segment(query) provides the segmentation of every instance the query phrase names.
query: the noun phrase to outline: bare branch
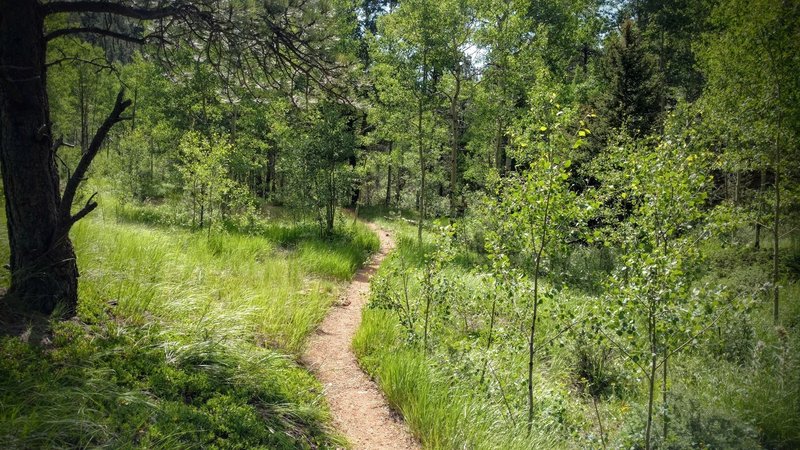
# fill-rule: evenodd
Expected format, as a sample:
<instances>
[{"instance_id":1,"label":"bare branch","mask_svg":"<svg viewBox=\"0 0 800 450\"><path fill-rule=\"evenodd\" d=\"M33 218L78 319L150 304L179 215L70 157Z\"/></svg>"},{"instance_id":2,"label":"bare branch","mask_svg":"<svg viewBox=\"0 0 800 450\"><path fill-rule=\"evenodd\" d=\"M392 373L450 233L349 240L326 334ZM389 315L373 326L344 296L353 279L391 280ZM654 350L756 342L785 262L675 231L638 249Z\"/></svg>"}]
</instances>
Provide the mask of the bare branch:
<instances>
[{"instance_id":1,"label":"bare branch","mask_svg":"<svg viewBox=\"0 0 800 450\"><path fill-rule=\"evenodd\" d=\"M146 38L140 38L106 29L97 27L76 27L74 28L62 28L49 33L45 36L45 40L48 41L64 36L75 34L87 33L90 34L97 34L117 39L139 44L143 44L146 42Z\"/></svg>"},{"instance_id":2,"label":"bare branch","mask_svg":"<svg viewBox=\"0 0 800 450\"><path fill-rule=\"evenodd\" d=\"M629 352L625 349L623 345L620 344L609 335L600 327L600 332L616 347L632 362L637 366L648 379L650 379L650 375L648 370L643 367L636 359L631 356Z\"/></svg>"},{"instance_id":3,"label":"bare branch","mask_svg":"<svg viewBox=\"0 0 800 450\"><path fill-rule=\"evenodd\" d=\"M75 214L69 218L69 226L71 227L75 223L90 213L97 208L98 204L97 202L93 201L98 193L94 192L87 201L83 208Z\"/></svg>"},{"instance_id":4,"label":"bare branch","mask_svg":"<svg viewBox=\"0 0 800 450\"><path fill-rule=\"evenodd\" d=\"M549 345L551 343L584 319L584 317L578 317L569 324L560 330L559 330L557 334L549 339L545 342L537 347L534 353L538 353L538 350Z\"/></svg>"},{"instance_id":5,"label":"bare branch","mask_svg":"<svg viewBox=\"0 0 800 450\"><path fill-rule=\"evenodd\" d=\"M97 131L94 136L87 150L81 158L74 172L67 182L60 204L60 218L62 225L62 231L67 232L72 225L79 219L93 210L95 206L91 207L89 203L75 216L70 215L72 205L77 189L82 181L91 163L99 152L103 143L111 128L117 123L123 120L122 113L132 104L131 100L124 100L124 91L120 91L117 96L114 108Z\"/></svg>"},{"instance_id":6,"label":"bare branch","mask_svg":"<svg viewBox=\"0 0 800 450\"><path fill-rule=\"evenodd\" d=\"M118 80L122 81L120 74L116 67L104 57L94 58L90 60L72 55L67 55L63 49L55 47L56 49L60 53L62 57L51 61L44 64L47 68L69 62L85 64L97 67L97 73L106 70L115 75Z\"/></svg>"},{"instance_id":7,"label":"bare branch","mask_svg":"<svg viewBox=\"0 0 800 450\"><path fill-rule=\"evenodd\" d=\"M60 147L64 146L72 148L76 146L73 144L65 142L63 136L61 136L55 140L52 145L51 150L54 154L57 152Z\"/></svg>"},{"instance_id":8,"label":"bare branch","mask_svg":"<svg viewBox=\"0 0 800 450\"><path fill-rule=\"evenodd\" d=\"M118 3L102 1L57 1L49 3L43 5L43 10L45 15L60 13L80 13L84 12L101 13L105 13L143 20L151 20L169 17L190 10L198 10L190 4L181 2L177 2L173 5L168 7L151 9L145 8L141 8Z\"/></svg>"},{"instance_id":9,"label":"bare branch","mask_svg":"<svg viewBox=\"0 0 800 450\"><path fill-rule=\"evenodd\" d=\"M670 357L680 351L685 347L695 342L697 338L698 338L716 324L723 315L734 307L736 302L744 295L741 293L733 298L727 306L721 311L704 327L681 344L668 353L656 367L656 369L662 366L664 362Z\"/></svg>"}]
</instances>

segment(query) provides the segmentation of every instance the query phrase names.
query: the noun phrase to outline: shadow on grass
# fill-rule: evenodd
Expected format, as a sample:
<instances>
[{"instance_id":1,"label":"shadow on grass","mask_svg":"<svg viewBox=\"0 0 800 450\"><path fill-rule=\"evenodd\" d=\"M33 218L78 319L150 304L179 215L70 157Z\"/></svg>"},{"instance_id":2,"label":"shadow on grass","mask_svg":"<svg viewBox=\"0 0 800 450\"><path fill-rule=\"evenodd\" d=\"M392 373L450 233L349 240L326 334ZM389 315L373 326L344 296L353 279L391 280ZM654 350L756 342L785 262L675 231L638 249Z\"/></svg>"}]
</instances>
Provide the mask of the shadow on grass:
<instances>
[{"instance_id":1,"label":"shadow on grass","mask_svg":"<svg viewBox=\"0 0 800 450\"><path fill-rule=\"evenodd\" d=\"M131 327L111 316L99 324L87 324L75 321L52 323L51 342L33 345L16 337L0 337L0 393L0 438L8 448L113 447L176 448L235 447L242 448L314 448L334 446L338 443L331 430L326 428L327 417L311 376L289 359L273 351L246 344L231 344L204 335L178 335L153 325Z\"/></svg>"}]
</instances>

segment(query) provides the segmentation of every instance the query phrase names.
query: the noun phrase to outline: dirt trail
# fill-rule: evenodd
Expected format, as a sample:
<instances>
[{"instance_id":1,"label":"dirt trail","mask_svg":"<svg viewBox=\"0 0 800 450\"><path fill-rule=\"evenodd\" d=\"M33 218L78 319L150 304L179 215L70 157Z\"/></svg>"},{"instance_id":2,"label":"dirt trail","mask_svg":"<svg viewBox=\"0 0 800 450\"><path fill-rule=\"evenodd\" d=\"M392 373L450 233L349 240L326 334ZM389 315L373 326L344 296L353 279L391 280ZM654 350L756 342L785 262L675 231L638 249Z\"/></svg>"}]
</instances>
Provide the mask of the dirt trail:
<instances>
[{"instance_id":1,"label":"dirt trail","mask_svg":"<svg viewBox=\"0 0 800 450\"><path fill-rule=\"evenodd\" d=\"M310 339L305 353L301 359L304 364L309 367L323 385L336 428L347 437L354 449L376 450L381 449L420 449L419 445L409 432L401 418L389 408L385 399L375 383L361 370L351 349L351 342L361 320L361 311L368 299L369 281L385 257L395 246L392 236L376 225L370 223L369 227L379 235L381 246L379 251L366 266L360 269L337 303Z\"/></svg>"}]
</instances>

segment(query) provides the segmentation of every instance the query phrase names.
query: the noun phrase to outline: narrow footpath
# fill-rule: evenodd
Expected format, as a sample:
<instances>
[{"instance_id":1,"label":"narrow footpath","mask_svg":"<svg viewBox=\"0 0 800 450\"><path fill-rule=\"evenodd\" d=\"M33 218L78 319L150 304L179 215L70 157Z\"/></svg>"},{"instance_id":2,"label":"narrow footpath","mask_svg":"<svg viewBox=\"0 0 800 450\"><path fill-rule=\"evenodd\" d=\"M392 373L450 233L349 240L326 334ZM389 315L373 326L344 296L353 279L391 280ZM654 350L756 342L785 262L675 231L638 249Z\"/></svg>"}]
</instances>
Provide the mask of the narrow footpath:
<instances>
[{"instance_id":1,"label":"narrow footpath","mask_svg":"<svg viewBox=\"0 0 800 450\"><path fill-rule=\"evenodd\" d=\"M351 349L351 342L361 321L361 312L368 300L370 280L383 260L395 246L392 236L386 231L374 224L368 225L380 238L380 249L366 266L360 269L337 303L309 340L307 349L301 360L313 372L324 387L326 397L330 406L335 427L344 434L354 449L374 450L383 449L419 449L420 446L409 432L401 417L391 410L378 387L360 368Z\"/></svg>"}]
</instances>

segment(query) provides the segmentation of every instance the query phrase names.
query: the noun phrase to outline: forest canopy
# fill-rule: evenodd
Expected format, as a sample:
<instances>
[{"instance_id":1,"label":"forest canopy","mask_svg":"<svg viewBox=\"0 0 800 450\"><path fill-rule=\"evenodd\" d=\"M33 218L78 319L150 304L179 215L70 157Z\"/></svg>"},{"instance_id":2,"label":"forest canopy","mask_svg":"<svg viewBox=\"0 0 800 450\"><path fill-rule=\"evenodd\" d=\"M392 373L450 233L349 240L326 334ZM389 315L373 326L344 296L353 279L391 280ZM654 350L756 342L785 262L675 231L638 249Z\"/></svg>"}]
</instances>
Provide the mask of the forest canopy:
<instances>
[{"instance_id":1,"label":"forest canopy","mask_svg":"<svg viewBox=\"0 0 800 450\"><path fill-rule=\"evenodd\" d=\"M379 271L353 349L426 448L735 448L795 448L800 445L800 81L800 3L786 0L437 0L119 0L0 0L0 164L6 227L1 315L3 334L20 335L38 316L56 323L104 324L118 319L98 313L111 298L96 285L104 264L88 229L148 241L134 230L109 228L105 218L208 242L212 256L234 266L247 238L286 250L301 272L347 280L377 243L355 219L363 216L398 234L398 247ZM268 326L255 334L281 352L295 355L325 312L321 302L294 334ZM338 445L324 430L307 424L328 420L311 414L301 426L304 445ZM102 445L132 439L122 427L88 440L47 441L59 445ZM0 425L0 439L13 436L19 447L45 445ZM393 378L405 370L428 384L408 386ZM170 440L153 431L141 446L169 446ZM18 347L8 338L1 349L38 360ZM243 445L302 445L254 438ZM255 251L242 259L281 258ZM128 282L144 286L144 272ZM145 320L142 306L131 323ZM714 385L730 384L717 396ZM283 323L295 326L299 313Z\"/></svg>"}]
</instances>

